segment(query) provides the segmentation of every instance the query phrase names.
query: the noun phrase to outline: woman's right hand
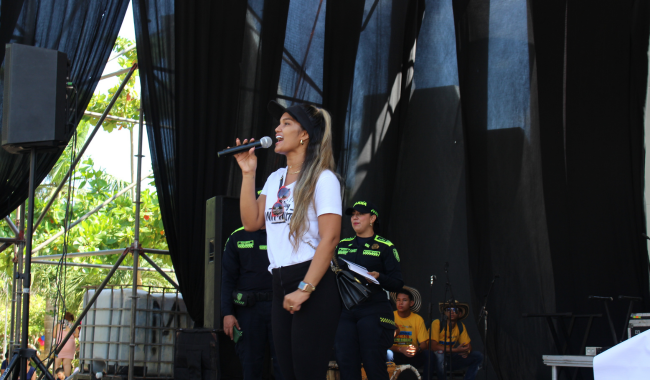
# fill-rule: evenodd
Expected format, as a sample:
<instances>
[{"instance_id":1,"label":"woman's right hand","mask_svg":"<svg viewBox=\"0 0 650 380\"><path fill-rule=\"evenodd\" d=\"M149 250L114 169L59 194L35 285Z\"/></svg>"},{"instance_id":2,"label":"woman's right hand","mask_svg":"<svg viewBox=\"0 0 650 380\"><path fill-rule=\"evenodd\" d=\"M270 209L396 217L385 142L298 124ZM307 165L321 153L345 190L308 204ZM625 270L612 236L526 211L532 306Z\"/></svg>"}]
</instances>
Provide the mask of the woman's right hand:
<instances>
[{"instance_id":1,"label":"woman's right hand","mask_svg":"<svg viewBox=\"0 0 650 380\"><path fill-rule=\"evenodd\" d=\"M248 174L255 173L257 165L257 158L255 154L255 149L253 146L249 151L236 154L233 156L236 158L237 162L241 169L243 174ZM241 143L238 137L236 140L236 146L244 145L248 143L248 139L246 139ZM255 139L253 138L249 140L252 143Z\"/></svg>"}]
</instances>

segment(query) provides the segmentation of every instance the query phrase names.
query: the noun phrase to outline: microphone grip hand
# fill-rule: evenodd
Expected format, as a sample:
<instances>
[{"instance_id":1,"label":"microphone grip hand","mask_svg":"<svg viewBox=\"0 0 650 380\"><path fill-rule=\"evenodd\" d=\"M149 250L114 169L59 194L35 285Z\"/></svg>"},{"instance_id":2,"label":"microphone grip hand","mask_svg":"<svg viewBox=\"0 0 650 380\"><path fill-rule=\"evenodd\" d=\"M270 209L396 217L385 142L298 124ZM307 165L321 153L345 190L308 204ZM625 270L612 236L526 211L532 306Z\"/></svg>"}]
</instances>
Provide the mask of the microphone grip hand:
<instances>
[{"instance_id":1,"label":"microphone grip hand","mask_svg":"<svg viewBox=\"0 0 650 380\"><path fill-rule=\"evenodd\" d=\"M234 157L235 157L243 175L246 176L254 175L256 171L257 163L257 158L255 152L255 147L253 147L247 151L235 154ZM238 137L236 140L236 146L244 145L250 142L246 138L242 143ZM249 140L252 143L255 139L253 138Z\"/></svg>"}]
</instances>

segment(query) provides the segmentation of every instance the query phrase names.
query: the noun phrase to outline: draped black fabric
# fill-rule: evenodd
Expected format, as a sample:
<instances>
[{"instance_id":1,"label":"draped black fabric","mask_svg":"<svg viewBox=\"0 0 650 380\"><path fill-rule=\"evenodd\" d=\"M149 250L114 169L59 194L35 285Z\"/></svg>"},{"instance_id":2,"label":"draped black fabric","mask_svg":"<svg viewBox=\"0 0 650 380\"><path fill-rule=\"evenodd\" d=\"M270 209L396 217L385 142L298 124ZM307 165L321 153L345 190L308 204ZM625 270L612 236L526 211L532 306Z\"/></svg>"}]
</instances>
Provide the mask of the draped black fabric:
<instances>
[{"instance_id":1,"label":"draped black fabric","mask_svg":"<svg viewBox=\"0 0 650 380\"><path fill-rule=\"evenodd\" d=\"M469 236L469 258L475 296L479 296L493 274L501 274L492 303L492 329L488 338L489 353L501 379L548 376L539 359L541 354L555 351L543 320L521 320L519 313L575 312L579 314L603 312L601 304L588 301L588 295L616 296L623 294L643 297L645 303L638 310L648 310L648 254L641 232L646 229L643 208L643 122L639 116L647 82L648 19L647 2L624 1L614 5L535 1L506 7L505 1L454 1L458 49L460 87L468 166ZM613 345L605 318L595 321L588 345ZM618 335L628 305L616 302L613 315ZM568 352L577 353L585 323L578 323ZM583 370L582 375L589 379L591 371Z\"/></svg>"},{"instance_id":2,"label":"draped black fabric","mask_svg":"<svg viewBox=\"0 0 650 380\"><path fill-rule=\"evenodd\" d=\"M579 7L570 2L562 10L535 2L534 11L558 20L566 20L565 39L568 51L564 63L550 47L550 42L542 39L549 54L543 77L540 64L539 106L557 107L557 100L551 99L561 94L566 108L563 130L541 117L545 191L553 186L553 192L546 196L547 214L555 218L548 225L555 278L558 311L603 312L602 306L587 299L587 295L626 295L643 296L644 302L636 306L635 312L647 311L650 307L648 296L648 265L646 241L640 234L647 230L643 206L644 153L643 106L646 97L648 69L648 34L649 6L647 1L623 1L603 9ZM587 345L612 345L607 323L602 319L595 322L594 331ZM627 306L623 301L612 304L616 333L620 334ZM562 92L561 69L566 71L566 86ZM577 347L579 343L576 338L572 347ZM543 35L544 28L535 35ZM542 26L551 26L545 21Z\"/></svg>"},{"instance_id":3,"label":"draped black fabric","mask_svg":"<svg viewBox=\"0 0 650 380\"><path fill-rule=\"evenodd\" d=\"M562 1L488 0L328 1L248 0L243 6L165 1L136 1L134 6L145 111L156 180L168 241L183 294L193 319L202 321L204 201L214 195L238 195L241 177L234 159L215 159L216 150L232 144L235 138L273 135L274 123L266 113L266 103L273 98L289 106L297 101L323 105L331 111L338 171L345 180L345 204L365 198L379 205L381 234L394 242L399 252L405 281L435 303L452 297L471 304L471 315L465 322L474 348L487 353L491 370L500 379L541 378L551 376L540 355L557 353L544 319L522 318L521 313L601 313L601 305L587 302L587 295L631 295L645 298L636 311L648 310L648 251L640 234L646 230L643 206L643 119L646 94L649 10L647 0L581 4ZM268 174L284 163L283 158L270 151L259 151L257 185L262 187ZM499 276L489 302L489 331L486 343L477 317L494 274ZM611 346L604 318L595 322L588 345ZM568 350L576 355L585 325L579 322ZM615 325L620 326L627 304L612 304ZM342 236L353 235L348 218L344 218ZM437 275L438 281L430 286L430 275ZM428 320L426 306L420 313Z\"/></svg>"},{"instance_id":4,"label":"draped black fabric","mask_svg":"<svg viewBox=\"0 0 650 380\"><path fill-rule=\"evenodd\" d=\"M77 90L77 107L76 114L71 113L69 122L76 127L83 114L86 107L100 78L116 39L129 2L125 0L84 1L76 0L26 0L23 2L3 1L0 30L0 42L4 53L5 43L11 42L57 50L65 53L71 62L70 77ZM28 195L29 169L29 155L13 155L0 148L0 215L7 215L25 201ZM38 152L37 157L35 180L40 183L55 164L63 149L52 152ZM0 94L4 84L0 82ZM9 25L13 19L14 26ZM70 134L75 133L72 127Z\"/></svg>"},{"instance_id":5,"label":"draped black fabric","mask_svg":"<svg viewBox=\"0 0 650 380\"><path fill-rule=\"evenodd\" d=\"M534 102L535 81L531 71L532 63L525 59L535 49L529 32L527 4L523 2L511 7L493 2L471 2L456 1L454 7L458 53L459 76L467 165L469 274L473 282L475 313L494 275L508 273L500 277L492 295L490 322L493 327L488 336L488 353L500 378L535 378L547 375L539 364L541 355L553 349L544 319L522 319L521 313L549 313L555 311L555 295L553 270L547 235L547 223L545 219L538 122Z\"/></svg>"},{"instance_id":6,"label":"draped black fabric","mask_svg":"<svg viewBox=\"0 0 650 380\"><path fill-rule=\"evenodd\" d=\"M233 127L236 123L240 72L239 59L242 55L243 36L247 13L246 2L202 2L140 1L134 3L134 14L143 93L154 171L166 234L180 286L190 313L196 324L203 325L203 278L204 236L205 200L217 194L223 194L227 191L230 161L217 160L217 147L233 140Z\"/></svg>"}]
</instances>

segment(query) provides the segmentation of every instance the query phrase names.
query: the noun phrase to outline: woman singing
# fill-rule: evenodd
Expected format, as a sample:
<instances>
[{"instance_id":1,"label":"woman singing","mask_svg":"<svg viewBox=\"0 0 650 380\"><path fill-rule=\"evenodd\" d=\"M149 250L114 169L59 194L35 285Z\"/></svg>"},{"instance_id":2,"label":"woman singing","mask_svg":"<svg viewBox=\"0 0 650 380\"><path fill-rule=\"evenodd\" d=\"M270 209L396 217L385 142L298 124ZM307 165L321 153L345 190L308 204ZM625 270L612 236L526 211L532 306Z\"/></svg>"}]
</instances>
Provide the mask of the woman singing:
<instances>
[{"instance_id":1,"label":"woman singing","mask_svg":"<svg viewBox=\"0 0 650 380\"><path fill-rule=\"evenodd\" d=\"M346 215L351 215L351 220L356 236L341 240L336 251L338 263L345 268L345 260L365 267L369 272L371 279L367 279L365 284L372 292L369 299L349 310L343 310L336 337L336 357L342 380L361 379L361 362L369 380L388 380L387 362L387 351L393 344L395 325L392 308L384 290L393 291L401 290L404 284L401 273L398 253L394 244L374 233L379 215L377 207L366 201L356 201L352 208L346 209Z\"/></svg>"},{"instance_id":2,"label":"woman singing","mask_svg":"<svg viewBox=\"0 0 650 380\"><path fill-rule=\"evenodd\" d=\"M268 106L269 113L281 123L276 129L275 152L286 156L287 166L276 171L269 176L257 201L255 195L255 179L257 160L254 149L235 155L243 176L240 200L241 218L246 231L257 231L265 224L267 231L267 251L273 276L272 330L276 352L283 377L288 380L325 379L341 310L340 300L334 274L328 268L340 236L342 206L340 182L336 174L332 148L331 120L327 111L310 105L301 104L285 108L273 100Z\"/></svg>"}]
</instances>

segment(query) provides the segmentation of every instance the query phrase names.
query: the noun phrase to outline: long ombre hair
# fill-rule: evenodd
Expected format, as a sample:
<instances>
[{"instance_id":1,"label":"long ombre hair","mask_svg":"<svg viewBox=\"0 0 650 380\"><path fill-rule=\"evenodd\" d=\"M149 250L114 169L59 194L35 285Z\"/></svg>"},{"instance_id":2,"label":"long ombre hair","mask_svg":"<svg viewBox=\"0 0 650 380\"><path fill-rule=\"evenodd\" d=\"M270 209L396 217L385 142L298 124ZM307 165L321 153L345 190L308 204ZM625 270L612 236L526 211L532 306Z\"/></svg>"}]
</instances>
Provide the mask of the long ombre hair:
<instances>
[{"instance_id":1,"label":"long ombre hair","mask_svg":"<svg viewBox=\"0 0 650 380\"><path fill-rule=\"evenodd\" d=\"M322 172L328 170L333 172L341 183L341 178L337 173L333 154L332 141L331 118L327 111L311 105L303 105L308 114L313 125L312 135L309 136L305 159L301 167L300 175L297 181L294 193L294 212L290 221L290 228L289 237L295 251L300 244L301 238L309 228L308 213L310 207L314 207L314 197L316 186Z\"/></svg>"}]
</instances>

